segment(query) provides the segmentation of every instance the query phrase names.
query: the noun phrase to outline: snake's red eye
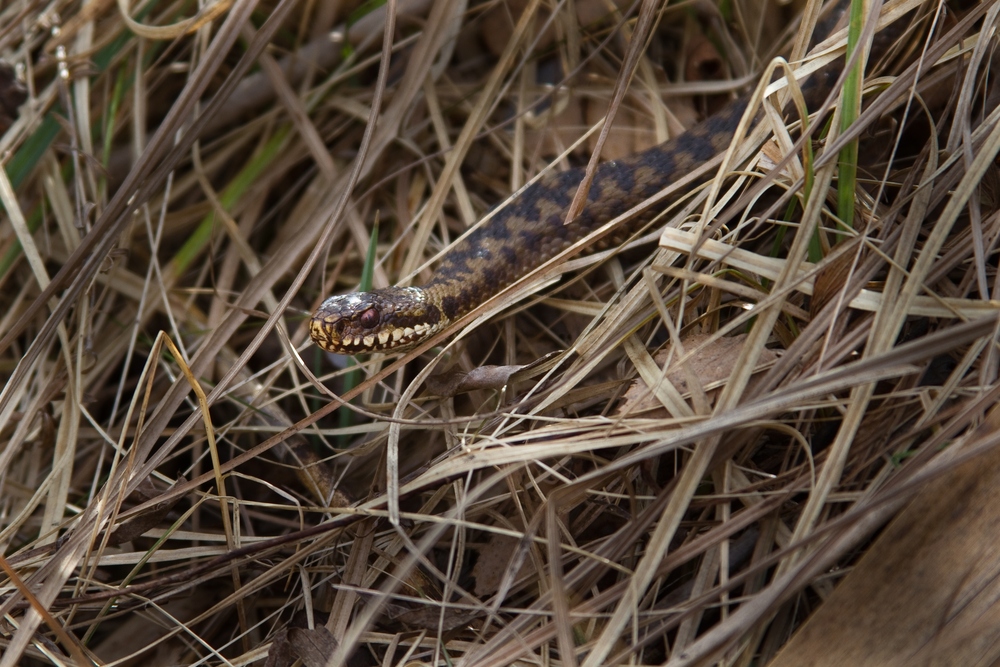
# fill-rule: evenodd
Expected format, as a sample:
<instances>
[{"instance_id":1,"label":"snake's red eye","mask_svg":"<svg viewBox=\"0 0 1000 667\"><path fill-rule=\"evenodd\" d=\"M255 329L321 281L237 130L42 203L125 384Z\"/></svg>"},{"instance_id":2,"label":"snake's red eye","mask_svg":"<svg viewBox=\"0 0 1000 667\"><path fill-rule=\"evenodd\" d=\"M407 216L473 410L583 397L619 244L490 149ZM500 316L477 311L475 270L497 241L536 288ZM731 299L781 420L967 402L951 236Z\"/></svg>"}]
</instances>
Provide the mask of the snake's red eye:
<instances>
[{"instance_id":1,"label":"snake's red eye","mask_svg":"<svg viewBox=\"0 0 1000 667\"><path fill-rule=\"evenodd\" d=\"M372 328L378 325L380 321L379 312L374 308L370 308L361 313L359 320L362 326L366 328Z\"/></svg>"}]
</instances>

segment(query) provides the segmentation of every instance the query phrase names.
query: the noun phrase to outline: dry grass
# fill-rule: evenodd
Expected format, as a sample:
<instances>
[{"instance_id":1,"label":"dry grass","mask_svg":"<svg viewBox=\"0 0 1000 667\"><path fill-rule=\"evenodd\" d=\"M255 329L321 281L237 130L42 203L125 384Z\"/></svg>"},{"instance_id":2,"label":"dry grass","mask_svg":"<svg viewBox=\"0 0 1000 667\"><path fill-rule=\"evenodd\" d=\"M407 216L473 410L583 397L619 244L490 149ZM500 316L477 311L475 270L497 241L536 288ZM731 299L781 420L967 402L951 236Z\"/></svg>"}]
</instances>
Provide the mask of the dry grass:
<instances>
[{"instance_id":1,"label":"dry grass","mask_svg":"<svg viewBox=\"0 0 1000 667\"><path fill-rule=\"evenodd\" d=\"M717 176L667 207L650 235L623 252L559 258L472 314L459 336L440 336L431 350L399 358L333 359L307 343L305 316L328 294L357 287L376 215L381 219L374 284L418 282L433 271L432 259L465 229L579 141L553 168L585 163L613 95L635 22L630 6L599 2L482 4L397 0L394 28L383 41L386 8L329 3L219 4L197 12L192 4L135 5L130 30L117 5L17 0L0 8L0 56L26 74L31 98L1 136L0 356L6 382L0 400L0 665L59 664L382 664L765 664L867 548L878 528L933 479L993 447L997 379L998 95L990 63L998 2L952 7L940 17L931 3L894 3L885 13L923 12L865 79L865 111L841 135L816 118L804 147L796 115L775 113L705 172ZM742 0L719 9L695 2L667 6L616 109L603 157L640 151L689 126L774 68L779 53L803 53L816 8ZM837 225L837 151L860 137L852 229Z\"/></svg>"}]
</instances>

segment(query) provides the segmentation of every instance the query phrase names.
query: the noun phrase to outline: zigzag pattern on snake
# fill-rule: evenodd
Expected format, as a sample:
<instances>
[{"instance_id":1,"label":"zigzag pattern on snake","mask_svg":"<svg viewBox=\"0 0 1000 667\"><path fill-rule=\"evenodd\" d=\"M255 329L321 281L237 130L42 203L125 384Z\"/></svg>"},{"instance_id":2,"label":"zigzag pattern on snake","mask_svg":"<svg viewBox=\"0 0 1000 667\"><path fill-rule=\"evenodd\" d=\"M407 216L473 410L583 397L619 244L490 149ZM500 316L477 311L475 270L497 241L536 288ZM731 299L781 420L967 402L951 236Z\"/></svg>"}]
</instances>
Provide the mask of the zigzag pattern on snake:
<instances>
[{"instance_id":1,"label":"zigzag pattern on snake","mask_svg":"<svg viewBox=\"0 0 1000 667\"><path fill-rule=\"evenodd\" d=\"M599 164L581 215L564 225L566 212L585 173L579 168L543 176L484 224L457 242L444 256L431 281L419 287L396 287L329 297L317 310L310 321L310 336L322 349L343 354L405 351L438 332L566 248L630 208L661 191L728 147L749 101L741 98L673 139L626 158ZM811 75L808 99L823 99L838 76L842 63L838 61ZM658 212L653 210L633 218L607 242L621 242ZM835 9L831 24L840 16Z\"/></svg>"}]
</instances>

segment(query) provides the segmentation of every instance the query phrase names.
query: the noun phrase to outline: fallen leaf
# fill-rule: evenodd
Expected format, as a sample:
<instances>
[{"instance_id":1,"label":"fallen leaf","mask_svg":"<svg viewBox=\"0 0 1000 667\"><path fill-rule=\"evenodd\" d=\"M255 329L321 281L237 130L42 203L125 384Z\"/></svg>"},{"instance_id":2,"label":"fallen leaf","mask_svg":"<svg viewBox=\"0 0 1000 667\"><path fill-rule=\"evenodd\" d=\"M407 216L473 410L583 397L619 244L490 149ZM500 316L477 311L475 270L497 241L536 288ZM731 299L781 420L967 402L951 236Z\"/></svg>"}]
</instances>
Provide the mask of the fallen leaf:
<instances>
[{"instance_id":1,"label":"fallen leaf","mask_svg":"<svg viewBox=\"0 0 1000 667\"><path fill-rule=\"evenodd\" d=\"M667 371L666 378L682 395L689 394L688 378L693 374L703 389L710 393L721 387L730 377L747 338L746 334L712 339L712 334L693 334L682 339L685 351L699 350L686 361L687 370L676 363L679 357L669 346L653 354L653 359L661 368L669 361L672 365ZM666 413L660 401L642 379L636 378L625 392L619 408L619 414L634 414L652 410ZM755 373L774 363L778 356L775 351L765 348L760 355ZM658 417L658 412L647 416Z\"/></svg>"}]
</instances>

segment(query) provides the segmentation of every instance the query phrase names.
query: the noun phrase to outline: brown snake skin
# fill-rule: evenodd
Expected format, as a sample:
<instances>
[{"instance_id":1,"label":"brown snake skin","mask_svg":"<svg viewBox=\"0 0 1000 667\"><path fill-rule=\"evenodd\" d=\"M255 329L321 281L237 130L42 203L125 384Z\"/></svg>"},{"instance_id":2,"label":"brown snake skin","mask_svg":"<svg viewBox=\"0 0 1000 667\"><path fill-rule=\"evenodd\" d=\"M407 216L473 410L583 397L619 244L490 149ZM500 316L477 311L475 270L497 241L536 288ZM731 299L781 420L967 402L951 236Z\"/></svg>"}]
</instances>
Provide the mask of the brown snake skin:
<instances>
[{"instance_id":1,"label":"brown snake skin","mask_svg":"<svg viewBox=\"0 0 1000 667\"><path fill-rule=\"evenodd\" d=\"M585 173L582 167L544 176L482 226L460 239L443 258L431 281L420 287L397 287L330 297L313 313L309 332L315 344L327 351L344 354L405 351L444 328L566 248L630 208L652 196L726 149L749 102L742 98L673 139L627 158L603 163L597 168L585 207L576 219L564 225L565 213ZM843 66L838 61L811 76L808 99L823 99ZM646 223L659 211L653 210L631 219L616 235L618 243Z\"/></svg>"}]
</instances>

